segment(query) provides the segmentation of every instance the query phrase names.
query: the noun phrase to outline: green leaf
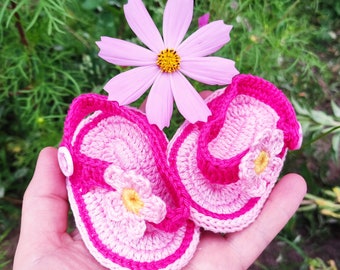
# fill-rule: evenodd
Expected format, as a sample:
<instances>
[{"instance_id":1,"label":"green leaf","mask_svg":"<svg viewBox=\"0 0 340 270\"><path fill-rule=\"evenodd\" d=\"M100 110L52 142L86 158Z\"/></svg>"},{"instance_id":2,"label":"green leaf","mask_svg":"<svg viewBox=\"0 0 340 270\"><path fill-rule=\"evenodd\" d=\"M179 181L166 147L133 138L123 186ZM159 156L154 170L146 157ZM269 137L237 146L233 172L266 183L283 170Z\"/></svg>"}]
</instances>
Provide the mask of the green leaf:
<instances>
[{"instance_id":1,"label":"green leaf","mask_svg":"<svg viewBox=\"0 0 340 270\"><path fill-rule=\"evenodd\" d=\"M310 111L303 107L293 98L291 98L291 104L292 102L294 109L295 107L295 111L299 114L305 115L309 115Z\"/></svg>"},{"instance_id":2,"label":"green leaf","mask_svg":"<svg viewBox=\"0 0 340 270\"><path fill-rule=\"evenodd\" d=\"M5 188L2 186L0 186L0 199L4 197L5 193Z\"/></svg>"},{"instance_id":3,"label":"green leaf","mask_svg":"<svg viewBox=\"0 0 340 270\"><path fill-rule=\"evenodd\" d=\"M340 145L340 133L337 133L333 135L332 140L332 149L334 152L335 159L338 163L339 159Z\"/></svg>"},{"instance_id":4,"label":"green leaf","mask_svg":"<svg viewBox=\"0 0 340 270\"><path fill-rule=\"evenodd\" d=\"M336 117L336 118L340 118L340 107L338 106L337 105L332 99L331 101L331 105L333 112Z\"/></svg>"},{"instance_id":5,"label":"green leaf","mask_svg":"<svg viewBox=\"0 0 340 270\"><path fill-rule=\"evenodd\" d=\"M80 6L86 10L93 10L100 6L103 2L103 0L87 0Z\"/></svg>"},{"instance_id":6,"label":"green leaf","mask_svg":"<svg viewBox=\"0 0 340 270\"><path fill-rule=\"evenodd\" d=\"M323 125L336 126L339 124L339 123L334 120L333 117L330 116L325 113L325 112L317 110L311 110L310 115L311 119L312 119L317 123L319 123Z\"/></svg>"}]
</instances>

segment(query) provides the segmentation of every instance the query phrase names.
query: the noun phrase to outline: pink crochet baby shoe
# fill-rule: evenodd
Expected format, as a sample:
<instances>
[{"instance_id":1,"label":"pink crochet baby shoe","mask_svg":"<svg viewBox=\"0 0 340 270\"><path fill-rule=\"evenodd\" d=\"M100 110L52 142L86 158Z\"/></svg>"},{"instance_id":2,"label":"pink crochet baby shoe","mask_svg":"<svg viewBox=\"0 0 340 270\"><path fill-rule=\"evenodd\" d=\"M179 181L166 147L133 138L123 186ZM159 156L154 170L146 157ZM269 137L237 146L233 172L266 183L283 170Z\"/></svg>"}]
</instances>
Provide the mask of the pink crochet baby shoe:
<instances>
[{"instance_id":1,"label":"pink crochet baby shoe","mask_svg":"<svg viewBox=\"0 0 340 270\"><path fill-rule=\"evenodd\" d=\"M115 102L107 101L107 97L94 94L87 94L77 97L70 107L65 123L63 139L58 154L60 167L67 178L67 187L70 204L81 236L92 255L104 266L111 269L180 269L187 264L193 255L199 240L199 228L189 219L189 204L184 199L184 190L177 175L168 168L166 157L167 139L157 127L149 124L144 114L131 108L121 107Z\"/></svg>"},{"instance_id":2,"label":"pink crochet baby shoe","mask_svg":"<svg viewBox=\"0 0 340 270\"><path fill-rule=\"evenodd\" d=\"M186 191L184 195L186 200L190 202L191 217L197 225L214 232L226 233L239 230L249 225L258 215L279 176L288 149L293 150L301 147L302 137L301 127L297 120L293 107L283 93L272 84L260 78L249 75L237 75L226 89L217 91L208 98L208 105L212 113L207 123L201 123L191 124L187 122L178 130L170 144L168 158L170 165L181 179L182 186Z\"/></svg>"}]
</instances>

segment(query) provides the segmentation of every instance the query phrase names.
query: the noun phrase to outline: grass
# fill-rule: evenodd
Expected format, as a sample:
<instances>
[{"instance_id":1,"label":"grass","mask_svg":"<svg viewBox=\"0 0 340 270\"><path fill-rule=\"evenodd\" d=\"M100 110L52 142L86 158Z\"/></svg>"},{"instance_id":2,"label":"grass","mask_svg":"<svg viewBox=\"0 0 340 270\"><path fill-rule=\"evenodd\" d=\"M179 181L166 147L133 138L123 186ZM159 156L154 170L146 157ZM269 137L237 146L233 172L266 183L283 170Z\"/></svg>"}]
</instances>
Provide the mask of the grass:
<instances>
[{"instance_id":1,"label":"grass","mask_svg":"<svg viewBox=\"0 0 340 270\"><path fill-rule=\"evenodd\" d=\"M309 257L304 248L309 239L321 237L327 232L332 238L332 228L339 225L339 197L336 191L340 185L339 153L340 139L340 114L339 67L340 5L337 1L325 0L298 1L290 0L257 1L245 0L196 0L194 19L190 32L197 28L197 18L208 11L212 20L222 19L228 24L232 24L231 41L216 54L235 60L240 73L251 73L262 77L272 82L282 89L293 102L304 129L304 144L301 150L290 155L286 162L285 171L295 171L301 173L308 181L309 193L299 213L280 235L279 241L288 243L289 248L302 256L301 269L333 269L325 259ZM0 230L1 250L12 231L19 226L21 200L26 187L32 175L38 153L45 145L57 146L61 138L63 122L68 106L72 99L81 93L92 92L106 94L102 89L103 84L114 75L121 71L121 67L110 65L97 56L98 49L94 43L103 35L126 39L138 42L125 21L121 8L125 1L113 0L67 0L55 1L5 0L0 5L0 127ZM165 0L144 0L156 24L160 27ZM183 120L175 111L170 128L165 131L170 138ZM12 259L0 250L0 267L4 267ZM214 88L194 83L198 90ZM293 241L302 234L302 227L304 232L301 242ZM340 257L331 259L339 266ZM325 204L333 206L325 209Z\"/></svg>"}]
</instances>

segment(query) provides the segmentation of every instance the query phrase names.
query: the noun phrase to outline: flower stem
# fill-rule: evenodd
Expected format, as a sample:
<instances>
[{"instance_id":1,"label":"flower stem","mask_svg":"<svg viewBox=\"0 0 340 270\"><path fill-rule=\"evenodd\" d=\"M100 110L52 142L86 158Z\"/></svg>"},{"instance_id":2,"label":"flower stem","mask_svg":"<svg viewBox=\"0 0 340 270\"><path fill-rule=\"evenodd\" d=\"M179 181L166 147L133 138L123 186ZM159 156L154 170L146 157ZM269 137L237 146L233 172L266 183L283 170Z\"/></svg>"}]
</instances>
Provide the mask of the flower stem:
<instances>
[{"instance_id":1,"label":"flower stem","mask_svg":"<svg viewBox=\"0 0 340 270\"><path fill-rule=\"evenodd\" d=\"M29 46L25 33L25 32L22 26L20 16L18 12L16 11L14 14L16 21L15 25L19 33L20 39L22 44L27 47ZM17 6L17 4L15 2L11 1L11 9L15 10Z\"/></svg>"}]
</instances>

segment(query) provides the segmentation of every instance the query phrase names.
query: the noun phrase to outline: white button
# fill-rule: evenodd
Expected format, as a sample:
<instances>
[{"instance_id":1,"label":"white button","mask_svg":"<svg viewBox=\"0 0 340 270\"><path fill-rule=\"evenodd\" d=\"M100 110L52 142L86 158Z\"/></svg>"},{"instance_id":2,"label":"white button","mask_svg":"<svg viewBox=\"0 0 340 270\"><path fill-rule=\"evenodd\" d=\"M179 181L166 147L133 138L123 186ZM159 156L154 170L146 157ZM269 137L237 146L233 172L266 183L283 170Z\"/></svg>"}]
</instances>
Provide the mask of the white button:
<instances>
[{"instance_id":1,"label":"white button","mask_svg":"<svg viewBox=\"0 0 340 270\"><path fill-rule=\"evenodd\" d=\"M60 168L64 175L67 177L71 176L73 173L74 169L72 157L69 151L66 147L63 146L58 149L58 160Z\"/></svg>"}]
</instances>

